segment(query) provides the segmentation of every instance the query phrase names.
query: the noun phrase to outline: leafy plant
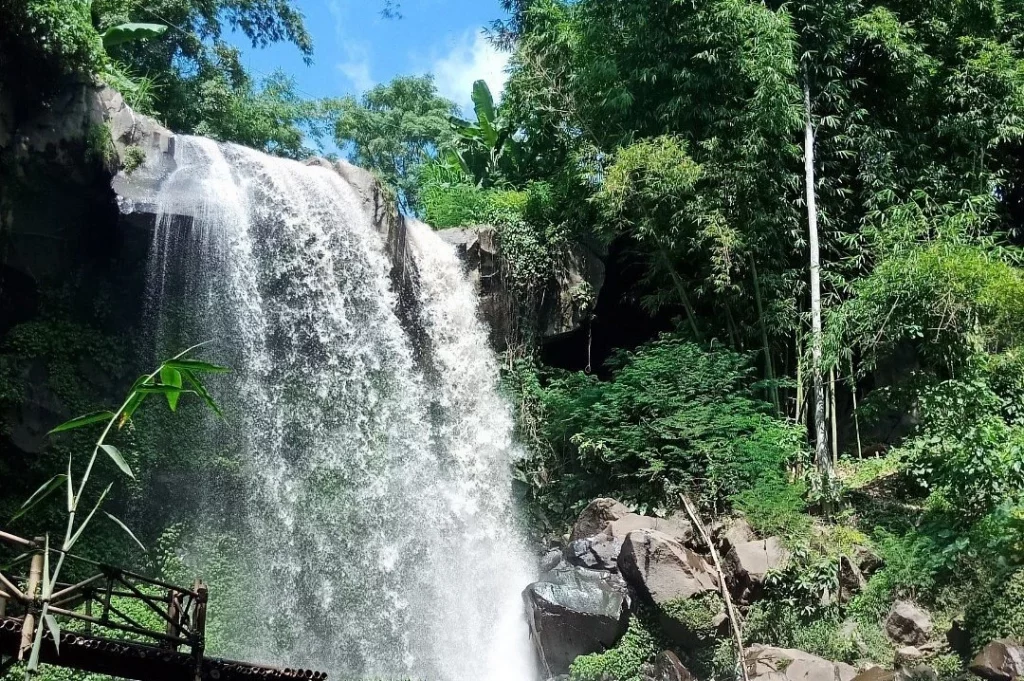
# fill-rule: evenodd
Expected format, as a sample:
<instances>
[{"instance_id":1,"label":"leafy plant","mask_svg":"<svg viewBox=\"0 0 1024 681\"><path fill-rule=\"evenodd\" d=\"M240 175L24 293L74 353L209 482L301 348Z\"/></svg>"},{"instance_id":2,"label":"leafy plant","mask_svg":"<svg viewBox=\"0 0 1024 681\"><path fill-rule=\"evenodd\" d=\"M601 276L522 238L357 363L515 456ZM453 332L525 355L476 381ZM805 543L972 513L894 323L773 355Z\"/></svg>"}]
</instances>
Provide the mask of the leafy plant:
<instances>
[{"instance_id":1,"label":"leafy plant","mask_svg":"<svg viewBox=\"0 0 1024 681\"><path fill-rule=\"evenodd\" d=\"M43 579L40 598L41 614L26 671L28 677L37 672L44 628L49 630L55 639L60 639L60 625L48 612L49 604L66 558L81 538L113 487L112 482L100 493L91 510L81 519L82 502L95 465L102 452L126 477L134 478L134 473L119 448L108 441L109 436L127 425L149 395L163 395L171 411L175 411L182 395L190 394L198 396L218 415L220 410L200 379L201 374L227 372L226 368L188 357L202 345L196 345L164 362L151 373L136 380L120 407L114 412L100 411L75 418L51 429L51 435L105 423L76 485L73 469L73 460L69 457L66 473L57 474L41 486L24 502L15 519L27 513L60 489L66 490L67 523L64 537L59 546L51 550L49 534L45 535ZM108 512L102 512L145 551L145 547L122 521ZM51 572L51 553L55 554L55 564Z\"/></svg>"}]
</instances>

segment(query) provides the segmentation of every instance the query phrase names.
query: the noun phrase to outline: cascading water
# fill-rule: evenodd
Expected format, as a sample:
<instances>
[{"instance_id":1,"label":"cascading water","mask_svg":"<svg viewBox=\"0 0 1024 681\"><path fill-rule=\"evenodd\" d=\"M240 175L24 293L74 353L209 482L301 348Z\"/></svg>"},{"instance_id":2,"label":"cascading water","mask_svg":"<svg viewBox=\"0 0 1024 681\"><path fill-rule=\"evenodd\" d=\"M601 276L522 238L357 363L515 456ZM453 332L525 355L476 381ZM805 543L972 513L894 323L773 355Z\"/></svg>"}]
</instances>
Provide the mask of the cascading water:
<instances>
[{"instance_id":1,"label":"cascading water","mask_svg":"<svg viewBox=\"0 0 1024 681\"><path fill-rule=\"evenodd\" d=\"M210 501L224 516L216 529L239 534L244 607L210 615L232 634L223 655L326 670L335 678L401 678L528 681L536 675L519 593L532 578L529 557L514 527L509 466L515 454L509 409L497 392L497 367L476 309L476 299L453 250L425 225L407 219L408 301L399 301L383 239L355 189L333 170L275 158L245 148L192 137L178 137L174 171L160 187L158 225L150 261L151 300L158 317L158 346L181 342L174 318L191 319L189 332L219 339L215 356L236 370L219 389L230 425L205 428L199 438L203 447L225 449L239 462L245 489L239 504Z\"/></svg>"}]
</instances>

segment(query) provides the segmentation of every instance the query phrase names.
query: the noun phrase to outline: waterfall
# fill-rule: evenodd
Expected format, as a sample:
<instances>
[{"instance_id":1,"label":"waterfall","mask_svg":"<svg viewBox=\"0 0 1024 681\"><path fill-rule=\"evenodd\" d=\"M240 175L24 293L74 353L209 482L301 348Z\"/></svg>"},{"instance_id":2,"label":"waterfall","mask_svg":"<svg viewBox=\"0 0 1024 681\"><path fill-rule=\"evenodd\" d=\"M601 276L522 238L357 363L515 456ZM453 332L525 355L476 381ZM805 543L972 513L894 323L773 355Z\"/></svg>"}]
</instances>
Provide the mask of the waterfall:
<instances>
[{"instance_id":1,"label":"waterfall","mask_svg":"<svg viewBox=\"0 0 1024 681\"><path fill-rule=\"evenodd\" d=\"M497 390L498 368L477 312L475 295L452 248L425 225L408 219L401 264L394 262L357 189L331 169L274 158L246 148L179 135L173 173L161 184L149 272L150 299L160 352L201 335L219 340L213 355L235 371L217 386L227 423L208 421L189 435L205 450L221 451L238 469L238 486L207 492L207 530L238 537L232 605L218 610L217 592L212 590L211 621L220 633L214 654L327 671L333 678L397 678L530 681L536 673L519 593L531 580L531 562L514 522L510 466L516 455L510 411ZM409 286L396 287L393 267L405 268ZM200 569L212 559L199 547L192 559Z\"/></svg>"}]
</instances>

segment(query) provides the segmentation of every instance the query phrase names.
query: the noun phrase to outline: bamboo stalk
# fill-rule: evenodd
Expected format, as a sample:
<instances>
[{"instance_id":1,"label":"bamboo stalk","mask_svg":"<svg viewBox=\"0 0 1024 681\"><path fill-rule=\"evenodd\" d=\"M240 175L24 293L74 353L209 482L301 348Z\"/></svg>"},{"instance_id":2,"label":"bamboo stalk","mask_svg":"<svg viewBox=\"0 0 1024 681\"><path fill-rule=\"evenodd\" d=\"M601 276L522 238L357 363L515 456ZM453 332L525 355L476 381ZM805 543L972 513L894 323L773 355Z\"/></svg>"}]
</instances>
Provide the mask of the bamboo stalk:
<instances>
[{"instance_id":1,"label":"bamboo stalk","mask_svg":"<svg viewBox=\"0 0 1024 681\"><path fill-rule=\"evenodd\" d=\"M857 447L858 459L862 458L863 454L860 428L859 423L857 392L857 384L856 377L854 370L853 358L851 356L850 361L851 391L854 421Z\"/></svg>"},{"instance_id":2,"label":"bamboo stalk","mask_svg":"<svg viewBox=\"0 0 1024 681\"><path fill-rule=\"evenodd\" d=\"M20 644L17 657L19 661L25 660L27 654L31 651L35 637L36 615L31 603L26 612L24 619ZM26 597L33 602L37 597L42 576L44 556L42 552L36 552L32 557L26 591Z\"/></svg>"},{"instance_id":3,"label":"bamboo stalk","mask_svg":"<svg viewBox=\"0 0 1024 681\"><path fill-rule=\"evenodd\" d=\"M835 367L830 369L830 409L829 407L831 422L831 441L833 466L838 465L838 447L836 395L836 374Z\"/></svg>"},{"instance_id":4,"label":"bamboo stalk","mask_svg":"<svg viewBox=\"0 0 1024 681\"><path fill-rule=\"evenodd\" d=\"M744 657L741 627L732 602L718 552L705 525L701 520L693 504L687 495L683 493L681 497L685 510L704 541L710 550L714 565L719 577L721 595L725 603L737 651L737 663L741 671L743 681L749 681Z\"/></svg>"}]
</instances>

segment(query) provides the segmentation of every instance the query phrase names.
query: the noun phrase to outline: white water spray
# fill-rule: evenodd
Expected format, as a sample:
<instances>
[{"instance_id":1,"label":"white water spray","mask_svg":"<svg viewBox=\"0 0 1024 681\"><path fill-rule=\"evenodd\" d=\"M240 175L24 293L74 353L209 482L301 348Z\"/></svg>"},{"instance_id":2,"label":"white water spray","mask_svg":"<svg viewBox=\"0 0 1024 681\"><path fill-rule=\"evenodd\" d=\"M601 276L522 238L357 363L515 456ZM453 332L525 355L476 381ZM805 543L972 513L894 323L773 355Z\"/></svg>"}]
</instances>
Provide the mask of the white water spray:
<instances>
[{"instance_id":1,"label":"white water spray","mask_svg":"<svg viewBox=\"0 0 1024 681\"><path fill-rule=\"evenodd\" d=\"M409 220L406 259L415 273L404 302L393 285L384 243L356 190L332 170L274 158L245 148L179 136L175 170L160 189L158 225L150 265L151 295L161 318L159 343L178 342L184 324L221 340L218 357L235 368L231 381L223 385L231 433L211 430L203 445L223 448L237 458L245 484L240 517L221 520L242 538L240 579L248 596L243 607L210 615L226 629L224 655L326 670L334 678L414 678L459 681L531 681L536 672L519 594L531 579L530 559L514 526L510 466L515 454L509 409L497 391L498 369L477 313L475 295L453 250L425 225Z\"/></svg>"}]
</instances>

